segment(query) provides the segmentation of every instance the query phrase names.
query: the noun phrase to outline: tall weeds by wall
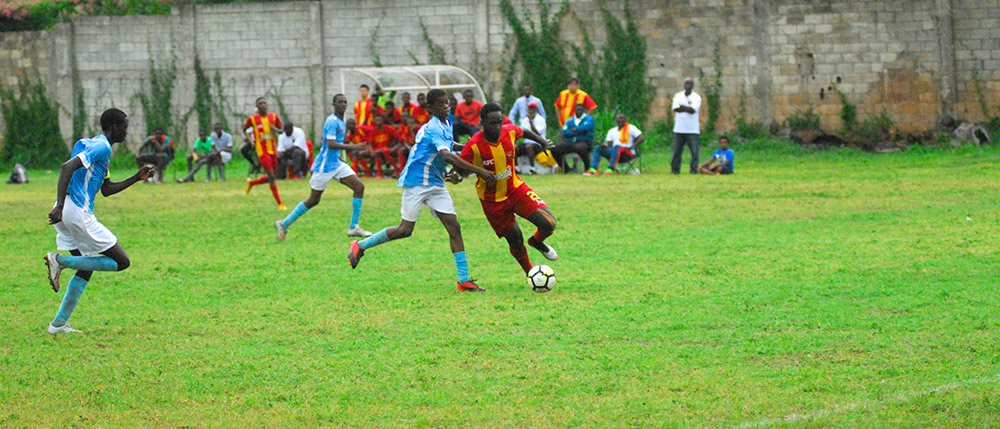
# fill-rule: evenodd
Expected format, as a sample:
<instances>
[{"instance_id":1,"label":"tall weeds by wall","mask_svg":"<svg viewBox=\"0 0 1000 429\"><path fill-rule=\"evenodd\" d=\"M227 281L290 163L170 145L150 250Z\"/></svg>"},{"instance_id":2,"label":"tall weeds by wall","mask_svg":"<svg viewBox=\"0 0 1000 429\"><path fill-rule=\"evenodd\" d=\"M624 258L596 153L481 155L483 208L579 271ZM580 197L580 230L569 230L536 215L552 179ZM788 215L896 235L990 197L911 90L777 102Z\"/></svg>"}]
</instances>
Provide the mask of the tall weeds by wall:
<instances>
[{"instance_id":1,"label":"tall weeds by wall","mask_svg":"<svg viewBox=\"0 0 1000 429\"><path fill-rule=\"evenodd\" d=\"M6 128L6 134L0 152L0 165L7 167L19 162L29 168L54 168L66 160L69 154L60 132L58 118L58 105L48 98L44 83L32 81L29 77L20 80L16 89L0 89L0 108Z\"/></svg>"}]
</instances>

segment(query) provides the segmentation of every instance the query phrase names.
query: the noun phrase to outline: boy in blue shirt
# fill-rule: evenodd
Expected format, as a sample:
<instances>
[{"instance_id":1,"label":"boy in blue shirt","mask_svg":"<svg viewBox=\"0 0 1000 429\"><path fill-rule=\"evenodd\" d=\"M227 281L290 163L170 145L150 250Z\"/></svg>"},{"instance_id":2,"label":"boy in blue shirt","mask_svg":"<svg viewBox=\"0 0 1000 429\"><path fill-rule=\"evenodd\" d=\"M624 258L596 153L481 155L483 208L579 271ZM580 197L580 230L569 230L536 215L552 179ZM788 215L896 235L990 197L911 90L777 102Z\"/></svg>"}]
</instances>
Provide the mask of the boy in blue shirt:
<instances>
[{"instance_id":1,"label":"boy in blue shirt","mask_svg":"<svg viewBox=\"0 0 1000 429\"><path fill-rule=\"evenodd\" d=\"M347 98L342 94L336 94L333 98L334 113L329 116L324 123L323 142L311 168L312 174L310 181L311 192L308 198L299 203L285 219L276 221L277 239L284 242L289 227L307 211L317 205L331 180L336 180L353 191L352 213L347 235L355 237L369 237L371 233L361 228L359 223L364 193L364 186L352 168L340 160L340 150L360 150L366 148L365 144L345 144L346 125L343 118L347 107Z\"/></svg>"},{"instance_id":2,"label":"boy in blue shirt","mask_svg":"<svg viewBox=\"0 0 1000 429\"><path fill-rule=\"evenodd\" d=\"M120 182L110 181L109 164L113 144L123 142L127 134L128 118L122 110L112 108L103 112L100 121L103 133L95 137L80 139L74 146L71 158L62 165L57 190L57 199L53 209L48 214L49 222L57 231L57 249L70 252L72 256L66 256L53 252L47 253L44 258L47 266L49 283L57 293L60 288L59 279L61 270L67 268L77 269L76 275L69 281L64 299L56 316L47 329L48 334L78 333L82 331L71 328L67 322L94 271L122 271L130 266L130 259L114 234L98 221L93 212L94 202L98 189L106 197L122 191L140 181L148 179L154 169L148 165L141 166L136 174Z\"/></svg>"},{"instance_id":3,"label":"boy in blue shirt","mask_svg":"<svg viewBox=\"0 0 1000 429\"><path fill-rule=\"evenodd\" d=\"M433 117L418 132L397 185L402 188L401 223L397 226L387 227L367 238L351 242L348 257L352 268L356 268L366 250L393 240L405 238L411 235L421 208L426 205L435 217L441 221L448 233L458 275L457 290L462 291L485 291L470 279L460 227L451 197L445 186L445 163L451 164L462 170L474 172L485 182L491 185L496 183L495 176L486 169L468 163L452 152L454 142L452 124L447 120L450 110L447 94L442 89L434 89L427 94L428 110ZM455 181L454 176L449 176L449 180Z\"/></svg>"},{"instance_id":4,"label":"boy in blue shirt","mask_svg":"<svg viewBox=\"0 0 1000 429\"><path fill-rule=\"evenodd\" d=\"M713 154L711 158L699 167L699 173L709 175L726 175L734 173L734 160L735 156L730 146L729 138L726 135L719 138L719 148Z\"/></svg>"}]
</instances>

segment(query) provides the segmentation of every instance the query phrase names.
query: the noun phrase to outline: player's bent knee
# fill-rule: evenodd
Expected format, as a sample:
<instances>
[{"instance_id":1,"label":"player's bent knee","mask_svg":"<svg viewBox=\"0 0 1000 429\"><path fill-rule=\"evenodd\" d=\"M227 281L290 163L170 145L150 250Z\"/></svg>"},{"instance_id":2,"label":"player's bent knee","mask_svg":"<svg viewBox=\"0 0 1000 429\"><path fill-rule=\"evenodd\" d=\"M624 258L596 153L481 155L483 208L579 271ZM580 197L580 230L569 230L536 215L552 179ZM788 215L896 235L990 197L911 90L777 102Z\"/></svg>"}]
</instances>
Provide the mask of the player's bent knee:
<instances>
[{"instance_id":1,"label":"player's bent knee","mask_svg":"<svg viewBox=\"0 0 1000 429\"><path fill-rule=\"evenodd\" d=\"M117 271L123 271L129 268L131 263L130 264L130 259L127 255L123 255L120 259L116 260L118 267Z\"/></svg>"}]
</instances>

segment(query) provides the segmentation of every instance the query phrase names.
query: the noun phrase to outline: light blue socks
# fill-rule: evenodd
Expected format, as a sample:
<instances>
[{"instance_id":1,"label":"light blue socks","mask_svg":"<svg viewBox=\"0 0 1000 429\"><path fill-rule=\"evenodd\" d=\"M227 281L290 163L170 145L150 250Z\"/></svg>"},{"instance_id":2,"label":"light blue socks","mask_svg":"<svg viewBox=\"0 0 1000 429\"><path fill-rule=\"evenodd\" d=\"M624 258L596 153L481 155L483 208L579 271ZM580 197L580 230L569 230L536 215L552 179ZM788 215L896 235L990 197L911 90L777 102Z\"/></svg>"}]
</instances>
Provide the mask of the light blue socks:
<instances>
[{"instance_id":1,"label":"light blue socks","mask_svg":"<svg viewBox=\"0 0 1000 429\"><path fill-rule=\"evenodd\" d=\"M64 326L70 317L76 305L88 282L80 277L73 276L68 284L65 296L55 318L52 322L52 326L57 327Z\"/></svg>"},{"instance_id":2,"label":"light blue socks","mask_svg":"<svg viewBox=\"0 0 1000 429\"><path fill-rule=\"evenodd\" d=\"M362 203L363 199L359 198L352 198L352 213L351 220L349 228L352 229L358 225L361 212Z\"/></svg>"},{"instance_id":3,"label":"light blue socks","mask_svg":"<svg viewBox=\"0 0 1000 429\"><path fill-rule=\"evenodd\" d=\"M286 218L281 222L286 229L307 211L309 210L304 204L303 202L300 202Z\"/></svg>"},{"instance_id":4,"label":"light blue socks","mask_svg":"<svg viewBox=\"0 0 1000 429\"><path fill-rule=\"evenodd\" d=\"M65 268L87 271L118 271L118 263L109 257L103 256L70 256L58 255L56 259L59 264Z\"/></svg>"},{"instance_id":5,"label":"light blue socks","mask_svg":"<svg viewBox=\"0 0 1000 429\"><path fill-rule=\"evenodd\" d=\"M387 235L387 228L376 233L369 237L359 241L358 242L359 247L363 250L391 241L390 240Z\"/></svg>"},{"instance_id":6,"label":"light blue socks","mask_svg":"<svg viewBox=\"0 0 1000 429\"><path fill-rule=\"evenodd\" d=\"M457 269L459 283L470 281L466 256L465 251L453 253Z\"/></svg>"}]
</instances>

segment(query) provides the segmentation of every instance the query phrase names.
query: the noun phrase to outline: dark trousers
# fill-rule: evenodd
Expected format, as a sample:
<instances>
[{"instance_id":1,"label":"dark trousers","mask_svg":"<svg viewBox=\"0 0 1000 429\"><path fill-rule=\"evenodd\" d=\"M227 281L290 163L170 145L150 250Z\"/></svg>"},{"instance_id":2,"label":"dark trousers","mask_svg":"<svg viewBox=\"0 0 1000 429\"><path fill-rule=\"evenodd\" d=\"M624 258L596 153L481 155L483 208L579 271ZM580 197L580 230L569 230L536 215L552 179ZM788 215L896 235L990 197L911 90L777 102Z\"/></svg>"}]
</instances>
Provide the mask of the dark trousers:
<instances>
[{"instance_id":1,"label":"dark trousers","mask_svg":"<svg viewBox=\"0 0 1000 429\"><path fill-rule=\"evenodd\" d=\"M671 170L673 174L679 174L680 170L684 145L686 144L690 150L691 154L690 165L690 173L697 174L699 165L699 158L700 134L687 134L673 133L673 154L671 162Z\"/></svg>"},{"instance_id":2,"label":"dark trousers","mask_svg":"<svg viewBox=\"0 0 1000 429\"><path fill-rule=\"evenodd\" d=\"M303 171L307 160L307 156L305 151L298 147L294 146L283 152L282 156L278 158L278 166L275 173L276 178L281 179L285 179L287 175L287 167L291 166L294 175L302 177L304 176Z\"/></svg>"},{"instance_id":3,"label":"dark trousers","mask_svg":"<svg viewBox=\"0 0 1000 429\"><path fill-rule=\"evenodd\" d=\"M468 124L463 122L459 120L456 120L453 125L453 136L456 141L459 137L463 135L467 135L471 136L480 131L480 127Z\"/></svg>"},{"instance_id":4,"label":"dark trousers","mask_svg":"<svg viewBox=\"0 0 1000 429\"><path fill-rule=\"evenodd\" d=\"M563 169L564 174L567 169L563 162L564 157L571 153L575 153L580 157L583 162L584 168L590 164L591 148L592 142L578 137L575 142L569 142L565 136L560 134L555 145L551 149L552 156Z\"/></svg>"},{"instance_id":5,"label":"dark trousers","mask_svg":"<svg viewBox=\"0 0 1000 429\"><path fill-rule=\"evenodd\" d=\"M259 173L258 174L262 172L261 166L256 157L255 148L253 143L246 143L241 147L240 152L243 157L249 162L250 166L250 170L248 171L248 175L250 174Z\"/></svg>"}]
</instances>

